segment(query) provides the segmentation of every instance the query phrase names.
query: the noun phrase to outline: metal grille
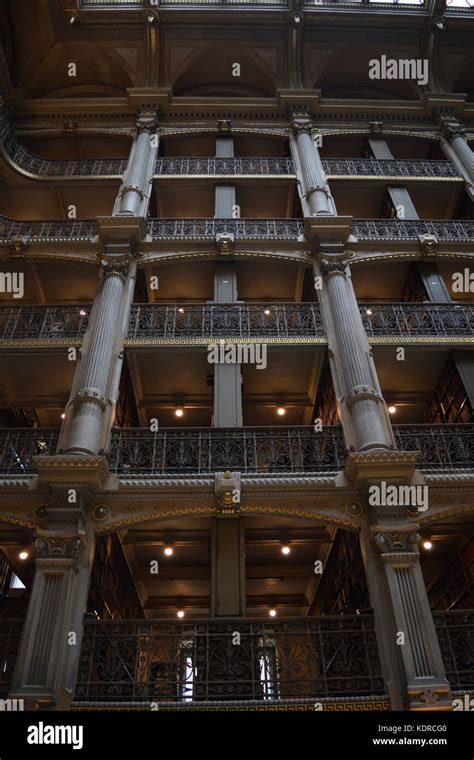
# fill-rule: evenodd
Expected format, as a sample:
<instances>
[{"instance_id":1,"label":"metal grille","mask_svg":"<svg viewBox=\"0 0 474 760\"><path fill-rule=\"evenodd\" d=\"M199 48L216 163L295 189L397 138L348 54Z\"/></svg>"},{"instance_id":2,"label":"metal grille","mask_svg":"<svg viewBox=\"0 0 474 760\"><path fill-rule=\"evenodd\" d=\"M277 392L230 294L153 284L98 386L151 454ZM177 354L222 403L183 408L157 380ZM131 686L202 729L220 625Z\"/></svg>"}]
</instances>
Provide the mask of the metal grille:
<instances>
[{"instance_id":1,"label":"metal grille","mask_svg":"<svg viewBox=\"0 0 474 760\"><path fill-rule=\"evenodd\" d=\"M400 240L419 240L421 235L435 235L439 241L469 241L474 239L474 221L455 221L387 220L383 219L375 220L369 220L353 219L351 226L351 233L359 239L395 241Z\"/></svg>"},{"instance_id":2,"label":"metal grille","mask_svg":"<svg viewBox=\"0 0 474 760\"><path fill-rule=\"evenodd\" d=\"M259 240L270 239L296 240L303 234L304 224L302 220L294 219L150 219L147 224L147 232L153 240L182 240L203 239L214 240L218 234L231 234L237 239L255 239Z\"/></svg>"},{"instance_id":3,"label":"metal grille","mask_svg":"<svg viewBox=\"0 0 474 760\"><path fill-rule=\"evenodd\" d=\"M1 306L0 311L0 339L31 339L40 340L64 338L76 339L82 338L86 331L90 307L66 306L14 306L10 307Z\"/></svg>"},{"instance_id":4,"label":"metal grille","mask_svg":"<svg viewBox=\"0 0 474 760\"><path fill-rule=\"evenodd\" d=\"M474 333L474 307L470 304L399 303L382 303L372 304L366 303L359 306L364 327L369 337L388 335L409 336L467 336L471 337Z\"/></svg>"},{"instance_id":5,"label":"metal grille","mask_svg":"<svg viewBox=\"0 0 474 760\"><path fill-rule=\"evenodd\" d=\"M474 690L474 610L455 610L442 612L434 611L433 615L448 680L453 690Z\"/></svg>"},{"instance_id":6,"label":"metal grille","mask_svg":"<svg viewBox=\"0 0 474 760\"><path fill-rule=\"evenodd\" d=\"M420 424L418 425L403 425L393 426L396 444L397 448L403 451L416 451L421 452L417 464L424 469L439 468L449 469L456 468L472 468L474 464L474 424L462 424L426 425Z\"/></svg>"},{"instance_id":7,"label":"metal grille","mask_svg":"<svg viewBox=\"0 0 474 760\"><path fill-rule=\"evenodd\" d=\"M136 305L132 307L129 326L128 338L161 338L200 337L208 339L232 337L244 338L259 337L325 337L318 304L281 304L252 304L221 305L207 304L187 304L181 307L173 304Z\"/></svg>"},{"instance_id":8,"label":"metal grille","mask_svg":"<svg viewBox=\"0 0 474 760\"><path fill-rule=\"evenodd\" d=\"M322 161L324 170L327 175L386 177L400 176L405 177L440 178L447 177L461 177L452 163L446 160L409 160L387 159L371 159L327 159Z\"/></svg>"},{"instance_id":9,"label":"metal grille","mask_svg":"<svg viewBox=\"0 0 474 760\"><path fill-rule=\"evenodd\" d=\"M206 700L259 700L384 694L384 689L375 636L372 615L290 619L280 622L234 620L221 622L207 621L176 622L144 621L93 621L85 623L80 664L76 686L75 701L175 701L179 703ZM235 633L239 633L239 644L235 645Z\"/></svg>"},{"instance_id":10,"label":"metal grille","mask_svg":"<svg viewBox=\"0 0 474 760\"><path fill-rule=\"evenodd\" d=\"M18 620L4 619L0 618L0 698L5 699L9 693L18 649L23 625L23 620Z\"/></svg>"},{"instance_id":11,"label":"metal grille","mask_svg":"<svg viewBox=\"0 0 474 760\"><path fill-rule=\"evenodd\" d=\"M199 158L195 157L181 158L158 158L155 167L155 177L167 175L281 175L293 176L295 171L291 158L261 158L255 157L229 158L205 157Z\"/></svg>"},{"instance_id":12,"label":"metal grille","mask_svg":"<svg viewBox=\"0 0 474 760\"><path fill-rule=\"evenodd\" d=\"M33 457L39 455L51 455L56 453L59 431L55 429L46 429L34 428L28 429L12 428L10 429L0 429L0 472L4 475L13 475L20 476L24 474L30 474L35 471Z\"/></svg>"},{"instance_id":13,"label":"metal grille","mask_svg":"<svg viewBox=\"0 0 474 760\"><path fill-rule=\"evenodd\" d=\"M228 470L264 475L321 473L336 472L343 467L345 450L341 426L326 426L322 432L316 434L311 427L290 428L184 429L164 428L157 432L142 428L117 430L113 432L109 455L109 468L115 473L131 477L144 476L166 476L207 475Z\"/></svg>"}]
</instances>

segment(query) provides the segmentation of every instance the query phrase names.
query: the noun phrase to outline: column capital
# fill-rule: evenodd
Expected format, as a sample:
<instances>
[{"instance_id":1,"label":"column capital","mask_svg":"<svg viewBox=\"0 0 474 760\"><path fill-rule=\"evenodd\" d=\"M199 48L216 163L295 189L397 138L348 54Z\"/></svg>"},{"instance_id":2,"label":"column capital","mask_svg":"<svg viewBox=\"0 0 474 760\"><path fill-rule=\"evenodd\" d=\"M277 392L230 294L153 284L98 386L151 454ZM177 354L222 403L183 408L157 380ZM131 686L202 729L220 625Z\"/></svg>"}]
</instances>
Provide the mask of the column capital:
<instances>
[{"instance_id":1,"label":"column capital","mask_svg":"<svg viewBox=\"0 0 474 760\"><path fill-rule=\"evenodd\" d=\"M79 535L56 535L41 535L35 541L36 559L44 564L55 563L62 563L71 564L77 567L85 549L85 542L83 536Z\"/></svg>"},{"instance_id":2,"label":"column capital","mask_svg":"<svg viewBox=\"0 0 474 760\"><path fill-rule=\"evenodd\" d=\"M142 111L139 115L136 121L137 136L144 132L151 134L156 132L158 127L158 116L156 111Z\"/></svg>"},{"instance_id":3,"label":"column capital","mask_svg":"<svg viewBox=\"0 0 474 760\"><path fill-rule=\"evenodd\" d=\"M301 134L308 134L311 138L315 128L315 126L312 120L308 114L303 112L304 113L297 113L293 114L291 123L291 127L294 135L297 137Z\"/></svg>"},{"instance_id":4,"label":"column capital","mask_svg":"<svg viewBox=\"0 0 474 760\"><path fill-rule=\"evenodd\" d=\"M371 530L373 534L373 542L381 557L386 559L391 558L395 555L399 558L416 559L419 554L418 544L421 538L417 531L419 526L415 524L406 524L402 526L391 527L373 526Z\"/></svg>"},{"instance_id":5,"label":"column capital","mask_svg":"<svg viewBox=\"0 0 474 760\"><path fill-rule=\"evenodd\" d=\"M349 251L345 251L342 253L333 254L323 253L318 257L321 272L324 278L328 278L332 275L341 274L345 276L348 263L353 253Z\"/></svg>"},{"instance_id":6,"label":"column capital","mask_svg":"<svg viewBox=\"0 0 474 760\"><path fill-rule=\"evenodd\" d=\"M461 123L454 116L442 115L438 117L438 124L441 135L443 137L450 142L456 137L465 137L465 130Z\"/></svg>"}]
</instances>

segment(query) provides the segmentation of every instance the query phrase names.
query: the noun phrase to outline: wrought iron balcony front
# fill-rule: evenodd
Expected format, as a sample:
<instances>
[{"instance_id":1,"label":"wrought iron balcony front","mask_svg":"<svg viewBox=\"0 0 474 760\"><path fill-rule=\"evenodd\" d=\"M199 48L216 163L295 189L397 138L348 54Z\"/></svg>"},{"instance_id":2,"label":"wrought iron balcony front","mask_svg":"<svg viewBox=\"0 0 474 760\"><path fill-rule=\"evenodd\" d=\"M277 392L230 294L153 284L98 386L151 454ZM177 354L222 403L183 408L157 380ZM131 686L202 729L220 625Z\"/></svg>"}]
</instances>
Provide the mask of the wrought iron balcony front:
<instances>
[{"instance_id":1,"label":"wrought iron balcony front","mask_svg":"<svg viewBox=\"0 0 474 760\"><path fill-rule=\"evenodd\" d=\"M326 338L321 319L319 305L315 303L282 303L272 304L260 303L225 305L204 303L179 306L174 304L159 304L133 305L131 313L128 334L128 339L139 339L162 338L160 339L199 338L209 340L229 338Z\"/></svg>"},{"instance_id":2,"label":"wrought iron balcony front","mask_svg":"<svg viewBox=\"0 0 474 760\"><path fill-rule=\"evenodd\" d=\"M59 436L59 430L42 428L2 428L0 432L0 473L5 476L19 476L32 474L35 470L33 457L40 455L52 455L56 453Z\"/></svg>"},{"instance_id":3,"label":"wrought iron balcony front","mask_svg":"<svg viewBox=\"0 0 474 760\"><path fill-rule=\"evenodd\" d=\"M220 176L224 175L259 176L276 176L280 175L293 177L295 172L294 166L291 158L280 157L274 158L245 157L235 158L205 157L193 157L183 158L178 157L174 158L158 158L155 166L154 177L159 178L165 176Z\"/></svg>"},{"instance_id":4,"label":"wrought iron balcony front","mask_svg":"<svg viewBox=\"0 0 474 760\"><path fill-rule=\"evenodd\" d=\"M181 218L161 219L157 218L147 220L147 232L150 241L191 241L196 240L215 241L217 235L233 235L235 240L303 241L304 223L303 219L224 219L202 218L197 219ZM395 243L399 241L419 241L421 235L435 235L439 241L450 242L471 242L474 238L474 221L469 220L463 221L412 221L377 219L365 220L357 219L352 221L351 232L359 240L385 241ZM0 216L0 242L8 243L17 238L24 238L32 242L91 242L98 234L98 226L94 220L28 221L15 221Z\"/></svg>"},{"instance_id":5,"label":"wrought iron balcony front","mask_svg":"<svg viewBox=\"0 0 474 760\"><path fill-rule=\"evenodd\" d=\"M384 695L384 688L375 635L373 615L345 615L307 618L291 618L276 622L252 620L168 622L140 620L127 621L113 620L85 622L79 670L76 682L74 702L171 702L177 705L205 701L311 699L326 697ZM241 636L237 647L233 642L236 631Z\"/></svg>"},{"instance_id":6,"label":"wrought iron balcony front","mask_svg":"<svg viewBox=\"0 0 474 760\"><path fill-rule=\"evenodd\" d=\"M474 334L474 307L470 304L463 304L405 303L391 303L359 304L361 314L364 327L370 339L382 336L417 337L430 336L460 338L471 338Z\"/></svg>"},{"instance_id":7,"label":"wrought iron balcony front","mask_svg":"<svg viewBox=\"0 0 474 760\"><path fill-rule=\"evenodd\" d=\"M434 611L433 615L448 680L454 691L461 691L474 690L474 611L465 609L445 611Z\"/></svg>"},{"instance_id":8,"label":"wrought iron balcony front","mask_svg":"<svg viewBox=\"0 0 474 760\"><path fill-rule=\"evenodd\" d=\"M233 235L235 239L272 240L297 240L303 234L304 224L302 220L296 219L220 219L210 218L206 219L152 219L147 222L147 234L154 240L215 240L217 235L227 234Z\"/></svg>"},{"instance_id":9,"label":"wrought iron balcony front","mask_svg":"<svg viewBox=\"0 0 474 760\"><path fill-rule=\"evenodd\" d=\"M93 220L29 221L16 221L0 216L0 242L9 242L17 238L25 238L34 242L48 241L61 242L73 241L77 242L86 241L90 242L98 233L97 223Z\"/></svg>"},{"instance_id":10,"label":"wrought iron balcony front","mask_svg":"<svg viewBox=\"0 0 474 760\"><path fill-rule=\"evenodd\" d=\"M108 460L110 469L113 473L129 477L175 477L209 475L227 470L234 470L246 474L257 474L261 476L322 474L335 473L344 466L345 448L341 426L326 426L322 432L316 434L311 427L284 427L216 429L182 429L164 428L156 432L141 428L113 430Z\"/></svg>"},{"instance_id":11,"label":"wrought iron balcony front","mask_svg":"<svg viewBox=\"0 0 474 760\"><path fill-rule=\"evenodd\" d=\"M309 341L325 342L326 338L318 303L268 303L221 304L204 303L168 304L136 304L132 306L127 337L127 342L167 341L194 340L209 341L225 339L282 341L291 342ZM457 304L409 303L366 303L358 305L369 340L387 337L423 339L433 337L464 340L474 336L474 305L461 303ZM58 340L81 340L86 331L90 306L22 306L0 306L0 341L42 342L54 344Z\"/></svg>"},{"instance_id":12,"label":"wrought iron balcony front","mask_svg":"<svg viewBox=\"0 0 474 760\"><path fill-rule=\"evenodd\" d=\"M108 456L110 470L120 476L132 477L183 477L204 476L231 469L246 474L264 476L304 476L336 473L343 468L346 452L342 426L324 426L322 431L315 433L313 427L273 427L218 429L214 428L163 428L154 433L147 428L113 428ZM418 467L424 470L474 469L474 424L415 425L393 425L396 444L401 451L419 451ZM35 471L33 456L50 455L56 453L59 431L55 429L29 428L2 428L0 432L0 474L10 476L30 475Z\"/></svg>"},{"instance_id":13,"label":"wrought iron balcony front","mask_svg":"<svg viewBox=\"0 0 474 760\"><path fill-rule=\"evenodd\" d=\"M90 307L68 306L0 306L0 340L39 341L54 341L58 339L80 339L84 336L87 326L90 311Z\"/></svg>"},{"instance_id":14,"label":"wrought iron balcony front","mask_svg":"<svg viewBox=\"0 0 474 760\"><path fill-rule=\"evenodd\" d=\"M374 219L353 219L351 226L351 234L360 240L408 241L419 240L422 235L434 235L439 241L450 242L472 241L474 237L474 221L468 220L463 221L443 220L438 221Z\"/></svg>"},{"instance_id":15,"label":"wrought iron balcony front","mask_svg":"<svg viewBox=\"0 0 474 760\"><path fill-rule=\"evenodd\" d=\"M328 177L342 176L387 177L424 178L455 178L462 179L453 163L447 160L408 160L367 158L361 159L335 159L323 159L323 167Z\"/></svg>"},{"instance_id":16,"label":"wrought iron balcony front","mask_svg":"<svg viewBox=\"0 0 474 760\"><path fill-rule=\"evenodd\" d=\"M12 679L24 621L20 620L8 619L0 617L0 699L6 699L9 693Z\"/></svg>"},{"instance_id":17,"label":"wrought iron balcony front","mask_svg":"<svg viewBox=\"0 0 474 760\"><path fill-rule=\"evenodd\" d=\"M439 469L449 470L454 468L469 469L474 468L474 424L452 424L432 425L416 424L414 425L394 425L393 429L397 448L403 451L419 451L419 457L417 466L424 470Z\"/></svg>"}]
</instances>

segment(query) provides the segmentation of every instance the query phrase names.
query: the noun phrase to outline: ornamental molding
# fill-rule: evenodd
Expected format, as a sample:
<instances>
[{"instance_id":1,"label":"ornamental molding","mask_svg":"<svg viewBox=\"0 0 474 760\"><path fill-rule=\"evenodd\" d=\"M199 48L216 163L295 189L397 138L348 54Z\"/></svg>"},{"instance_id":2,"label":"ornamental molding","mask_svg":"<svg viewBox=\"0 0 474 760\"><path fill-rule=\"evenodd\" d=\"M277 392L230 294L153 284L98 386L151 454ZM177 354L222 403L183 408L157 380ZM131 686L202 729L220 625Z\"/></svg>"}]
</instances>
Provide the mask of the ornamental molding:
<instances>
[{"instance_id":1,"label":"ornamental molding","mask_svg":"<svg viewBox=\"0 0 474 760\"><path fill-rule=\"evenodd\" d=\"M52 560L71 560L77 566L85 548L85 543L83 537L79 535L67 536L41 536L35 540L35 548L38 559L48 561L48 563Z\"/></svg>"},{"instance_id":2,"label":"ornamental molding","mask_svg":"<svg viewBox=\"0 0 474 760\"><path fill-rule=\"evenodd\" d=\"M400 529L384 528L380 526L371 526L372 538L374 544L380 555L389 558L398 557L402 555L406 558L410 558L419 553L418 546L421 537L416 529L419 526L410 526L408 525Z\"/></svg>"}]
</instances>

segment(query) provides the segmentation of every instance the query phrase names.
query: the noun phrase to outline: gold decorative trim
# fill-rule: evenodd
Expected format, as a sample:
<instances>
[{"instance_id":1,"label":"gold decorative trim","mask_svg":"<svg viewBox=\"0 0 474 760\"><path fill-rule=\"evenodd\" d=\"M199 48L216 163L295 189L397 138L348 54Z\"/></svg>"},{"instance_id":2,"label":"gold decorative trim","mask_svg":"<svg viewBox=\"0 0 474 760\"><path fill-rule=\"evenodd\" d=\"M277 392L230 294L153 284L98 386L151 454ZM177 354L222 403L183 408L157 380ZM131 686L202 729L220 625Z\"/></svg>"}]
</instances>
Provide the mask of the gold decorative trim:
<instances>
[{"instance_id":1,"label":"gold decorative trim","mask_svg":"<svg viewBox=\"0 0 474 760\"><path fill-rule=\"evenodd\" d=\"M225 337L193 338L131 338L125 339L124 344L126 347L147 346L193 345L196 346L207 346L211 344L224 342L244 344L252 344L261 343L273 345L277 345L281 344L286 345L298 344L319 345L326 345L328 340L324 337L301 337L289 338L259 337L245 338L230 336Z\"/></svg>"},{"instance_id":2,"label":"gold decorative trim","mask_svg":"<svg viewBox=\"0 0 474 760\"><path fill-rule=\"evenodd\" d=\"M334 516L326 513L314 512L299 509L279 507L266 507L246 506L240 505L240 514L246 513L251 514L262 514L290 516L338 525L347 528L359 528L359 522L355 520L351 520Z\"/></svg>"},{"instance_id":3,"label":"gold decorative trim","mask_svg":"<svg viewBox=\"0 0 474 760\"><path fill-rule=\"evenodd\" d=\"M208 507L194 507L174 509L171 510L141 514L138 514L132 517L120 518L103 524L94 528L97 535L115 530L123 526L139 524L145 522L159 520L165 520L171 518L178 518L193 515L216 515L217 511L215 506Z\"/></svg>"},{"instance_id":4,"label":"gold decorative trim","mask_svg":"<svg viewBox=\"0 0 474 760\"><path fill-rule=\"evenodd\" d=\"M271 712L275 711L282 712L315 712L315 703L319 700L315 699L309 703L269 704L264 700L259 704L248 704L244 703L223 705L222 703L218 704L169 705L169 703L157 703L158 712L235 712ZM386 698L381 697L380 699L371 699L343 700L329 702L319 701L323 708L318 712L342 712L391 711L390 701ZM96 704L92 705L76 703L71 706L71 712L96 712L131 711L150 712L142 706L135 707L129 703L124 706L107 703L103 706Z\"/></svg>"},{"instance_id":5,"label":"gold decorative trim","mask_svg":"<svg viewBox=\"0 0 474 760\"><path fill-rule=\"evenodd\" d=\"M61 339L57 338L53 338L49 339L0 339L0 347L10 348L21 347L30 347L34 348L45 347L80 347L82 344L82 339L75 338L69 340L66 338Z\"/></svg>"}]
</instances>

